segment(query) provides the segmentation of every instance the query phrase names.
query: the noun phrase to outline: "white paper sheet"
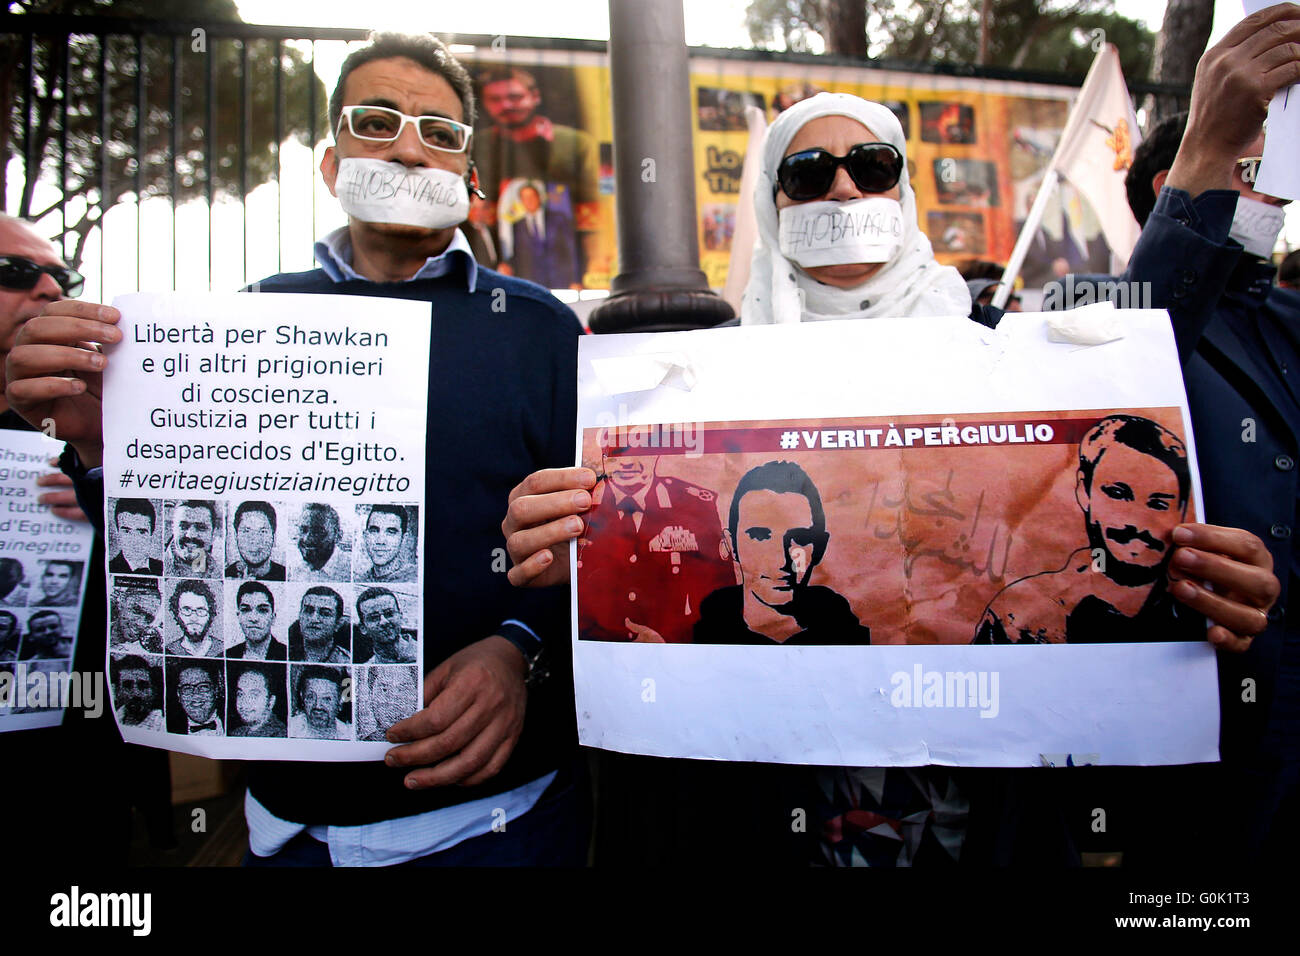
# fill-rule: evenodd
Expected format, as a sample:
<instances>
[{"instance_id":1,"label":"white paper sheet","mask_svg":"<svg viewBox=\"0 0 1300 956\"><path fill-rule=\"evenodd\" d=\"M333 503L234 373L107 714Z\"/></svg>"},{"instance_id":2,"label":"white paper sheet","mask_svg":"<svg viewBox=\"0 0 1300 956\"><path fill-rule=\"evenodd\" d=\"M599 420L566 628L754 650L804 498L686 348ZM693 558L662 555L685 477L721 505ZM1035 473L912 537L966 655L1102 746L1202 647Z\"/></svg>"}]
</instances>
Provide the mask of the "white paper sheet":
<instances>
[{"instance_id":1,"label":"white paper sheet","mask_svg":"<svg viewBox=\"0 0 1300 956\"><path fill-rule=\"evenodd\" d=\"M382 731L420 707L426 399L431 316L429 303L352 296L139 294L119 298L124 341L111 350L104 392L106 522L110 604L109 664L116 708L132 705L119 724L127 741L219 758L373 760L389 749ZM138 694L133 701L119 691L124 671ZM357 618L375 616L368 632Z\"/></svg>"},{"instance_id":2,"label":"white paper sheet","mask_svg":"<svg viewBox=\"0 0 1300 956\"><path fill-rule=\"evenodd\" d=\"M0 430L0 592L0 701L0 732L59 725L66 707L84 707L91 713L108 705L100 675L72 671L84 597L94 533L90 523L57 517L35 499L50 489L36 485L37 478L54 471L49 461L61 453L64 444L39 433Z\"/></svg>"},{"instance_id":3,"label":"white paper sheet","mask_svg":"<svg viewBox=\"0 0 1300 956\"><path fill-rule=\"evenodd\" d=\"M1270 103L1267 122L1265 145L1257 179L1253 185L1257 191L1280 198L1300 200L1300 83L1277 91ZM1244 12L1248 15L1273 5L1273 0L1244 0Z\"/></svg>"},{"instance_id":4,"label":"white paper sheet","mask_svg":"<svg viewBox=\"0 0 1300 956\"><path fill-rule=\"evenodd\" d=\"M604 472L584 545L572 554L575 680L580 741L587 746L654 755L853 766L922 765L1033 766L1075 755L1102 764L1157 764L1217 760L1218 715L1215 655L1195 626L1184 643L973 645L984 597L970 605L971 587L990 595L1021 579L1055 569L1085 538L1086 524L1074 501L1078 444L1056 443L1057 471L1041 480L1041 496L1069 520L1032 530L1030 550L1008 548L1000 564L953 554L963 541L950 526L948 551L914 549L907 559L919 569L942 569L959 587L925 595L925 576L872 562L870 572L845 559L845 542L878 540L895 549L903 540L901 516L897 533L864 488L806 469L821 486L829 542L821 559L785 554L798 573L820 560L808 582L844 592L857 619L871 629L870 646L732 646L694 642L626 643L627 633L579 640L580 629L599 616L578 599L600 529L597 514L626 454L592 458L589 429L599 429L633 456L659 456L655 483L617 521L651 522L656 506L678 515L642 550L625 558L626 581L656 560L679 579L693 574L689 562L711 558L741 471L762 458L816 462L814 446L841 462L884 460L884 423L878 449L852 429L818 432L809 422L852 419L897 420L900 437L917 417L933 422L933 434L917 425L904 455L961 455L957 450L921 447L969 418L1057 422L1033 433L1043 439L1068 416L1077 431L1118 410L1154 410L1185 444L1188 521L1203 513L1191 430L1172 330L1164 312L1118 311L1123 339L1089 347L1048 341L1046 314L1007 314L996 332L965 320L892 319L585 338L580 342L579 373L579 460ZM592 369L611 357L678 352L695 372L696 386L621 393ZM999 448L971 448L982 469L964 477L1002 498L1022 492L1035 482L996 465ZM916 616L915 608L941 608L939 644L908 643L907 623L884 613L890 601ZM646 620L674 601L698 616L698 599L665 583L626 596ZM744 460L712 488L690 479L689 467L717 452L712 440ZM906 594L870 591L877 576L893 574ZM616 578L601 585L618 602L629 589ZM947 498L968 523L973 502ZM969 618L952 617L963 601L977 610ZM942 481L925 501L946 500ZM743 444L771 439L770 453ZM857 600L858 592L882 595L876 603ZM648 432L658 447L636 448ZM967 434L973 447L982 441L978 428ZM665 639L691 641L690 632Z\"/></svg>"}]
</instances>

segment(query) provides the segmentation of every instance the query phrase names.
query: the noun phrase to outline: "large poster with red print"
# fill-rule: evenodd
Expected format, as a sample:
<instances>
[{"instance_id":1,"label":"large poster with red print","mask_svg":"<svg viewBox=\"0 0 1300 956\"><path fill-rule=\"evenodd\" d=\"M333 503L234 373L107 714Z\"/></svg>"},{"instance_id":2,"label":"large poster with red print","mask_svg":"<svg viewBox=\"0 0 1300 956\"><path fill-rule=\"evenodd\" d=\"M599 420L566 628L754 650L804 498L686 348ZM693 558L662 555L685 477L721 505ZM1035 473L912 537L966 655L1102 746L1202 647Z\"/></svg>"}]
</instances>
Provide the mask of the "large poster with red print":
<instances>
[{"instance_id":1,"label":"large poster with red print","mask_svg":"<svg viewBox=\"0 0 1300 956\"><path fill-rule=\"evenodd\" d=\"M1010 316L996 332L961 320L897 320L596 338L580 348L580 461L600 477L573 556L575 664L582 742L638 753L846 765L1097 763L1160 763L1213 758L1218 727L1213 661L1202 619L1170 593L1174 528L1201 515L1194 446L1172 335L1163 313L1123 313L1124 339L1090 347L1048 341L1045 315Z\"/></svg>"}]
</instances>

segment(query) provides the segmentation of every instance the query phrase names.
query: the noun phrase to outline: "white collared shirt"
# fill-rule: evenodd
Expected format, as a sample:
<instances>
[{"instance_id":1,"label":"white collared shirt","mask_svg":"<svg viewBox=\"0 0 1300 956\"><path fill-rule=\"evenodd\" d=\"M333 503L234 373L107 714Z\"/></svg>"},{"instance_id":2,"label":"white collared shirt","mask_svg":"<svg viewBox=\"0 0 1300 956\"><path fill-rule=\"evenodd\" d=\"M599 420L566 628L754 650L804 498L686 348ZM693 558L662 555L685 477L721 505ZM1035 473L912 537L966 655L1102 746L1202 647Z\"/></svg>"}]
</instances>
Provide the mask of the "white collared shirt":
<instances>
[{"instance_id":1,"label":"white collared shirt","mask_svg":"<svg viewBox=\"0 0 1300 956\"><path fill-rule=\"evenodd\" d=\"M335 282L353 280L370 281L355 271L352 266L353 252L349 229L345 226L337 229L315 243L314 254L323 271ZM467 240L460 230L456 229L448 246L441 254L429 258L414 275L404 281L408 282L444 276L450 272L458 259L466 260L468 277L467 288L471 293L475 291L477 279L477 263Z\"/></svg>"},{"instance_id":2,"label":"white collared shirt","mask_svg":"<svg viewBox=\"0 0 1300 956\"><path fill-rule=\"evenodd\" d=\"M490 832L492 821L501 819L496 810L504 810L507 825L531 809L557 775L553 772L511 791L421 814L357 826L305 826L280 819L259 802L250 791L246 793L245 808L251 852L258 856L271 856L304 830L312 837L327 844L334 866L387 866L400 864L448 849L466 840Z\"/></svg>"}]
</instances>

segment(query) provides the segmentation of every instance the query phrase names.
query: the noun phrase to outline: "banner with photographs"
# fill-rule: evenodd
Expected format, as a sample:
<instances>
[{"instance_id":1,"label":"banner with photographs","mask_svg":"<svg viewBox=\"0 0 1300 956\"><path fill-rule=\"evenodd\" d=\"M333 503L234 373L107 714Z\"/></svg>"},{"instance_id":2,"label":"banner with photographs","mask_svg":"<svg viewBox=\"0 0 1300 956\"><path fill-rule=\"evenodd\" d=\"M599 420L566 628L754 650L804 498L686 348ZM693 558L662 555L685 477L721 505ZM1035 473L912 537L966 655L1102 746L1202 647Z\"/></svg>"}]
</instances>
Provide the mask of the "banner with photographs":
<instances>
[{"instance_id":1,"label":"banner with photographs","mask_svg":"<svg viewBox=\"0 0 1300 956\"><path fill-rule=\"evenodd\" d=\"M0 430L0 578L0 732L59 725L66 708L87 705L98 699L99 687L81 686L88 677L72 669L94 533L90 523L61 518L36 499L50 489L39 487L36 479L55 470L49 462L63 451L63 444L40 433Z\"/></svg>"},{"instance_id":2,"label":"banner with photographs","mask_svg":"<svg viewBox=\"0 0 1300 956\"><path fill-rule=\"evenodd\" d=\"M1203 621L1167 593L1173 528L1202 514L1193 443L1173 337L1164 313L1124 312L1124 339L1091 348L1047 341L1044 315L1009 316L996 332L963 320L889 320L598 338L580 343L580 461L602 476L573 560L575 663L580 740L590 746L655 755L818 764L1022 766L1057 762L1125 764L1178 763L1217 759L1217 683Z\"/></svg>"},{"instance_id":3,"label":"banner with photographs","mask_svg":"<svg viewBox=\"0 0 1300 956\"><path fill-rule=\"evenodd\" d=\"M431 318L429 303L349 296L140 294L118 299L123 335L105 379L105 515L109 610L108 673L115 713L125 740L216 758L372 760L386 751L385 730L422 706L421 588L427 371Z\"/></svg>"},{"instance_id":4,"label":"banner with photographs","mask_svg":"<svg viewBox=\"0 0 1300 956\"><path fill-rule=\"evenodd\" d=\"M559 291L607 287L616 271L615 211L608 67L604 55L593 53L512 49L507 53L461 58L473 77L479 117L471 147L484 198L473 197L467 234L480 262Z\"/></svg>"},{"instance_id":5,"label":"banner with photographs","mask_svg":"<svg viewBox=\"0 0 1300 956\"><path fill-rule=\"evenodd\" d=\"M908 174L916 196L920 229L928 235L938 261L964 268L980 262L1006 263L1064 126L1076 90L1063 86L892 71L697 57L691 60L702 268L715 288L724 284L731 261L731 244L740 197L740 182L748 136L744 115L746 105L762 109L769 124L786 108L819 92L845 92L884 104L898 116L907 144ZM1099 222L1084 198L1064 183L1047 214L1021 271L1026 287L1036 288L1066 272L1109 271L1109 252L1101 235Z\"/></svg>"},{"instance_id":6,"label":"banner with photographs","mask_svg":"<svg viewBox=\"0 0 1300 956\"><path fill-rule=\"evenodd\" d=\"M715 289L724 286L732 254L742 170L748 140L745 107L758 107L770 124L785 108L820 91L847 92L884 103L897 114L907 139L909 175L916 193L919 222L941 262L961 266L977 260L1006 263L1062 131L1077 89L1055 85L862 68L692 56L690 81L701 267ZM606 56L595 52L483 47L463 60L471 72L481 109L472 148L486 200L474 200L468 232L480 261L504 264L504 270L555 289L606 288L617 271L610 82ZM1021 271L1027 288L1035 289L1067 272L1109 272L1109 253L1096 216L1084 197L1064 183L1051 203Z\"/></svg>"}]
</instances>

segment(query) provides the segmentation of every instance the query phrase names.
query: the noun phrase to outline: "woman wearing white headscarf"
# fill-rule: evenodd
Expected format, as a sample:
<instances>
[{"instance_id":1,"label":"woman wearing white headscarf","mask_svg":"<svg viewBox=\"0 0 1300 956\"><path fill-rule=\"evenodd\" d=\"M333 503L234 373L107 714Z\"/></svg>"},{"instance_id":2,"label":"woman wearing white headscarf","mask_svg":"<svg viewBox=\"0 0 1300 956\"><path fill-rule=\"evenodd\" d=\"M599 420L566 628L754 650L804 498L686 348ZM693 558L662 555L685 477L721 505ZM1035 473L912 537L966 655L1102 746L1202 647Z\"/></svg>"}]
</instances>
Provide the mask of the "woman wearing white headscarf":
<instances>
[{"instance_id":1,"label":"woman wearing white headscarf","mask_svg":"<svg viewBox=\"0 0 1300 956\"><path fill-rule=\"evenodd\" d=\"M971 297L960 273L935 261L929 239L918 229L915 198L906 172L906 144L899 121L888 108L847 94L821 93L786 110L768 130L754 198L758 238L741 309L741 324L749 325L852 318L971 316ZM748 835L749 851L772 862L813 862L886 866L958 861L966 831L967 803L944 768L827 768L817 771L801 766L750 764L677 768L678 786L702 803L728 805L738 819L789 820L791 807L805 808L810 819L806 837L781 836L778 828ZM555 561L544 551L549 569L533 555L510 572L513 583L551 583L567 577L567 561ZM545 481L551 499L581 487L573 469L532 476Z\"/></svg>"},{"instance_id":2,"label":"woman wearing white headscarf","mask_svg":"<svg viewBox=\"0 0 1300 956\"><path fill-rule=\"evenodd\" d=\"M915 199L906 168L906 143L898 119L888 107L847 94L820 93L786 110L769 128L763 148L762 167L754 198L758 233L749 282L742 304L741 325L751 325L848 318L966 316L972 311L969 292L957 269L936 262L930 242L918 226ZM816 202L840 204L875 198L872 215L892 218L886 199L899 207L891 214L900 231L889 247L879 245L883 262L800 265L789 233L800 207ZM854 178L854 166L840 162L824 195L793 200L778 183L780 167L787 156L822 149L841 161L857 144L888 144L901 163L896 184L880 192L867 191ZM861 251L861 243L828 243L826 248L808 251L822 259ZM829 167L825 157L806 156L800 185L816 184L816 166ZM867 170L888 160L888 149L873 149L858 166ZM782 226L795 259L782 252Z\"/></svg>"},{"instance_id":3,"label":"woman wearing white headscarf","mask_svg":"<svg viewBox=\"0 0 1300 956\"><path fill-rule=\"evenodd\" d=\"M820 93L789 108L769 127L762 151L762 165L754 195L758 237L741 311L741 325L777 324L853 318L967 316L972 312L969 290L957 270L937 263L928 237L918 227L915 198L906 168L906 143L899 120L888 107L847 94ZM946 769L827 768L819 771L814 830L821 834L820 861L827 864L901 865L954 862L960 858L966 830L968 804Z\"/></svg>"}]
</instances>

